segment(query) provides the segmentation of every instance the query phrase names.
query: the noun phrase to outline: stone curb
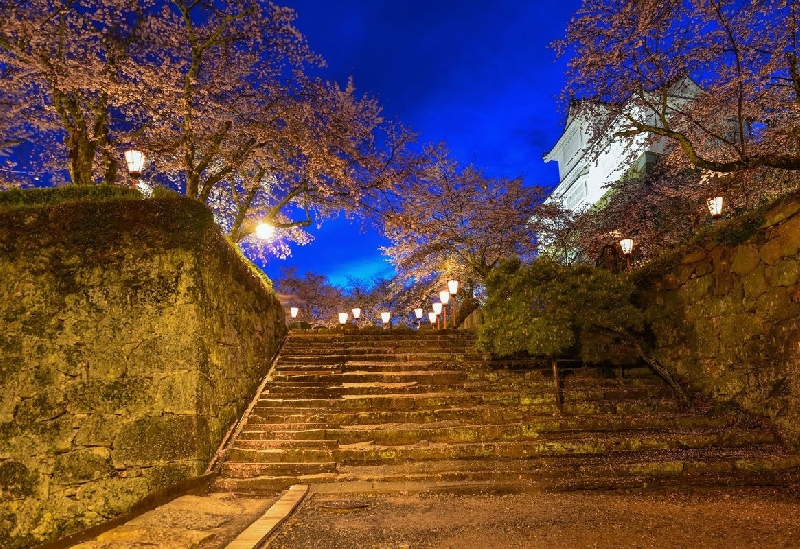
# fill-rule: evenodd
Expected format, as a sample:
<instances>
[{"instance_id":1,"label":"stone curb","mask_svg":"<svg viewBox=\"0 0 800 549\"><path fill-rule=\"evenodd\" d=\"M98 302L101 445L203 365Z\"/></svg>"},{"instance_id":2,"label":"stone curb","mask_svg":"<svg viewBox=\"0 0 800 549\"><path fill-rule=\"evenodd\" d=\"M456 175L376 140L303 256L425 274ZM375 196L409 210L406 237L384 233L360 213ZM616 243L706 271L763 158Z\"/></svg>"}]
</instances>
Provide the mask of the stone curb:
<instances>
[{"instance_id":1,"label":"stone curb","mask_svg":"<svg viewBox=\"0 0 800 549\"><path fill-rule=\"evenodd\" d=\"M308 493L309 485L293 485L259 518L227 545L224 549L258 549L264 542L286 519L293 512Z\"/></svg>"}]
</instances>

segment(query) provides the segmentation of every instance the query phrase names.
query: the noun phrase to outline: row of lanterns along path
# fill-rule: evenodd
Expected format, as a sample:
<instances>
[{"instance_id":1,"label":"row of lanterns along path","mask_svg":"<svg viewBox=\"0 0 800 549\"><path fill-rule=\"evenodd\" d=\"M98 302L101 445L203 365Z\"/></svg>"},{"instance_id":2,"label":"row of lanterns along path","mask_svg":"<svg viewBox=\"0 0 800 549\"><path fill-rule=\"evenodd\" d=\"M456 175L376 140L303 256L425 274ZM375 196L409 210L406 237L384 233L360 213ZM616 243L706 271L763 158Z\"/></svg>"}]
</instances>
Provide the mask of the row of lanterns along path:
<instances>
[{"instance_id":1,"label":"row of lanterns along path","mask_svg":"<svg viewBox=\"0 0 800 549\"><path fill-rule=\"evenodd\" d=\"M451 326L455 329L457 316L457 301L456 296L458 291L459 281L450 279L447 284L449 289L439 292L439 301L432 304L432 311L428 313L428 318L431 324L436 324L438 328L442 327L447 330L447 306L452 300L451 315ZM391 319L392 313L389 311L384 311L380 313L383 326L391 329ZM344 326L349 320L350 313L346 312L339 312L338 317L340 325ZM424 314L424 308L415 308L414 313L420 328ZM360 318L362 310L357 307L351 310L356 326ZM293 320L296 319L299 313L299 307L290 307L290 315Z\"/></svg>"}]
</instances>

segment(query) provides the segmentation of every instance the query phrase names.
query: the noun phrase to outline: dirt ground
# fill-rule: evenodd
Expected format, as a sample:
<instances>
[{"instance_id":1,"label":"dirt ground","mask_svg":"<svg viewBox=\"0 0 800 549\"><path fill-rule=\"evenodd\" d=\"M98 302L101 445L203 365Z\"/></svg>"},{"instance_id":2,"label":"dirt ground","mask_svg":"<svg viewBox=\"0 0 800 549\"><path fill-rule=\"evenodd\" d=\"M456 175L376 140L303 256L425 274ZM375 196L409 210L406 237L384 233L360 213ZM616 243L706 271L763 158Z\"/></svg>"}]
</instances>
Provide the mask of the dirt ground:
<instances>
[{"instance_id":1,"label":"dirt ground","mask_svg":"<svg viewBox=\"0 0 800 549\"><path fill-rule=\"evenodd\" d=\"M757 488L732 488L728 489L678 490L622 493L606 492L539 493L499 495L406 494L388 495L351 495L311 494L268 544L269 549L456 549L515 548L538 549L616 548L757 549L800 549L800 494L797 490ZM342 509L357 505L365 506L355 509Z\"/></svg>"}]
</instances>

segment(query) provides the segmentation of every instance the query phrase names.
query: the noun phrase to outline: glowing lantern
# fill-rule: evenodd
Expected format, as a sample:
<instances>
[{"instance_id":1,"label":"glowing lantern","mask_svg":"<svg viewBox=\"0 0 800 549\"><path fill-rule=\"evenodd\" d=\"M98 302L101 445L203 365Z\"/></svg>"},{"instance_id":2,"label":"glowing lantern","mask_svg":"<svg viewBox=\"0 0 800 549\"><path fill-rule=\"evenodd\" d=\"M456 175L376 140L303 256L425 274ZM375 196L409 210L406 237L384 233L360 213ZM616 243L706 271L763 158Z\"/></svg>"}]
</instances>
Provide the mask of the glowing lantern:
<instances>
[{"instance_id":1,"label":"glowing lantern","mask_svg":"<svg viewBox=\"0 0 800 549\"><path fill-rule=\"evenodd\" d=\"M713 219L717 220L721 217L723 208L724 201L723 197L719 196L717 197L709 198L707 201L707 206L709 210L710 214Z\"/></svg>"},{"instance_id":2,"label":"glowing lantern","mask_svg":"<svg viewBox=\"0 0 800 549\"><path fill-rule=\"evenodd\" d=\"M275 228L271 225L267 223L261 222L256 227L255 234L259 239L266 240L270 239L274 236L275 232Z\"/></svg>"},{"instance_id":3,"label":"glowing lantern","mask_svg":"<svg viewBox=\"0 0 800 549\"><path fill-rule=\"evenodd\" d=\"M631 254L634 244L633 239L629 238L623 238L619 243L623 254L627 256Z\"/></svg>"}]
</instances>

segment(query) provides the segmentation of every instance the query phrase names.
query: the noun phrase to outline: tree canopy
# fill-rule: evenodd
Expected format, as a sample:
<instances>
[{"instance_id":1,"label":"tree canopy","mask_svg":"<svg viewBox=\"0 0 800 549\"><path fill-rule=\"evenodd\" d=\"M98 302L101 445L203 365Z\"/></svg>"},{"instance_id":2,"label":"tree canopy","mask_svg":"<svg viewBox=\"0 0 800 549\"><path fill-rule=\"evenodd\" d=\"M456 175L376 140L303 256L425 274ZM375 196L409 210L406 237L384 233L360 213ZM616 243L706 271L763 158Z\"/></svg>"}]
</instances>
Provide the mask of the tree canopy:
<instances>
[{"instance_id":1,"label":"tree canopy","mask_svg":"<svg viewBox=\"0 0 800 549\"><path fill-rule=\"evenodd\" d=\"M371 202L376 194L403 177L415 160L406 147L415 137L401 127L386 123L375 99L357 95L352 81L343 86L310 75L323 64L293 24L295 11L264 0L222 0L213 2L180 0L34 0L0 5L0 99L14 106L14 116L24 116L25 125L14 124L14 117L0 117L5 146L30 141L39 164L56 176L63 170L70 182L80 184L125 182L122 152L132 146L143 150L151 163L143 178L177 189L212 206L219 223L235 242L251 239L257 221L264 221L283 231L283 237L302 242L309 238L301 229L342 210L351 212ZM274 251L285 254L287 249L278 245Z\"/></svg>"},{"instance_id":2,"label":"tree canopy","mask_svg":"<svg viewBox=\"0 0 800 549\"><path fill-rule=\"evenodd\" d=\"M682 153L681 159L695 167L716 172L731 172L765 167L789 170L800 170L800 149L798 145L800 86L799 42L800 8L796 2L781 0L586 0L569 24L565 39L554 44L558 52L569 57L567 80L563 93L564 101L582 100L585 107L607 115L593 117L598 136L621 124L614 132L627 135L646 134L670 140Z\"/></svg>"},{"instance_id":3,"label":"tree canopy","mask_svg":"<svg viewBox=\"0 0 800 549\"><path fill-rule=\"evenodd\" d=\"M426 149L427 163L413 179L407 179L397 191L398 200L384 215L384 232L392 243L384 251L404 280L413 281L418 285L435 284L443 287L449 278L456 278L464 284L482 283L493 267L506 257L515 256L532 259L537 251L539 234L545 227L543 221L547 208L543 204L546 192L542 188L526 186L521 179L496 178L488 176L473 166L462 167L450 157L444 145Z\"/></svg>"}]
</instances>

